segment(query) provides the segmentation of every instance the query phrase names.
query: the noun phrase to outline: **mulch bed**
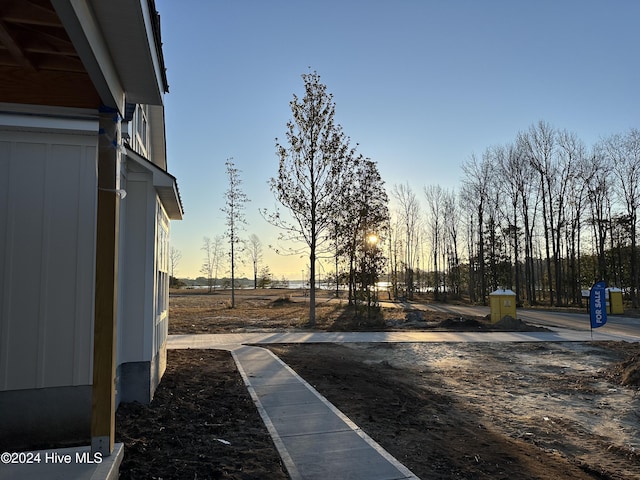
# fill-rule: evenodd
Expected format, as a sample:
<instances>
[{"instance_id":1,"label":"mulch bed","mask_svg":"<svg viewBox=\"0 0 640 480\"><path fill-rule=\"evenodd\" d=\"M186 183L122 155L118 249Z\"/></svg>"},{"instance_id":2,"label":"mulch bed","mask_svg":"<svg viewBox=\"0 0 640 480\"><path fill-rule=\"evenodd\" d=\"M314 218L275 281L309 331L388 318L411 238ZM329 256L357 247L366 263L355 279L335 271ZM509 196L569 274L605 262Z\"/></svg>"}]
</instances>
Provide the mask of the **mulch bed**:
<instances>
[{"instance_id":1,"label":"mulch bed","mask_svg":"<svg viewBox=\"0 0 640 480\"><path fill-rule=\"evenodd\" d=\"M137 403L119 405L116 421L117 441L125 444L124 460L120 468L120 480L193 479L287 479L280 457L251 399L229 352L210 350L169 350L168 355L168 368L150 406Z\"/></svg>"}]
</instances>

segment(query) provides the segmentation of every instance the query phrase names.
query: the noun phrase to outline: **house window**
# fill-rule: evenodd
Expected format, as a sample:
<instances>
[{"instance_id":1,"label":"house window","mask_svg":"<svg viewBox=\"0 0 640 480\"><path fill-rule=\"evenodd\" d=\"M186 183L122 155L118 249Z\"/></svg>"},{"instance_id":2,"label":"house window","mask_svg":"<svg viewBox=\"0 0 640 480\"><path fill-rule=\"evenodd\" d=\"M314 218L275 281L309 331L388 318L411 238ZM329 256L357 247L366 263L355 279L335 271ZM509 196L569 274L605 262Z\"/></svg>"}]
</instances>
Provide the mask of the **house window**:
<instances>
[{"instance_id":1,"label":"house window","mask_svg":"<svg viewBox=\"0 0 640 480\"><path fill-rule=\"evenodd\" d=\"M158 201L156 208L156 298L155 341L157 346L161 345L166 341L168 326L169 288L169 220L164 210Z\"/></svg>"},{"instance_id":2,"label":"house window","mask_svg":"<svg viewBox=\"0 0 640 480\"><path fill-rule=\"evenodd\" d=\"M134 150L146 158L149 158L149 135L148 112L148 107L145 105L138 105L136 109L135 116L134 146Z\"/></svg>"},{"instance_id":3,"label":"house window","mask_svg":"<svg viewBox=\"0 0 640 480\"><path fill-rule=\"evenodd\" d=\"M158 298L157 309L157 315L160 315L168 309L168 292L169 252L169 224L168 219L162 207L158 204L157 211L156 256L157 286Z\"/></svg>"}]
</instances>

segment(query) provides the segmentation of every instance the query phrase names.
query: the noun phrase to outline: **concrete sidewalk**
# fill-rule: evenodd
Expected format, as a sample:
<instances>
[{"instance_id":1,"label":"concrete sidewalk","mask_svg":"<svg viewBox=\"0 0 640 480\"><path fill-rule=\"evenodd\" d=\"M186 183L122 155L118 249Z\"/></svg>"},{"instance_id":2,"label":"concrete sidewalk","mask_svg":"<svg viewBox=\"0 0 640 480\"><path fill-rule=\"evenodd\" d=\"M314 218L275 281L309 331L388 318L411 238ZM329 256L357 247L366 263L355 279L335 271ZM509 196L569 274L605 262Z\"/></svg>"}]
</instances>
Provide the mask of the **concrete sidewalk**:
<instances>
[{"instance_id":1,"label":"concrete sidewalk","mask_svg":"<svg viewBox=\"0 0 640 480\"><path fill-rule=\"evenodd\" d=\"M168 339L168 348L217 349L231 349L235 346L250 344L291 343L356 343L360 342L389 343L457 342L557 342L621 340L632 342L640 342L640 337L615 335L594 331L592 339L590 331L586 330L581 331L546 327L553 331L545 332L446 332L422 331L364 332L262 332L249 333L217 334L171 335Z\"/></svg>"},{"instance_id":2,"label":"concrete sidewalk","mask_svg":"<svg viewBox=\"0 0 640 480\"><path fill-rule=\"evenodd\" d=\"M418 479L414 474L381 447L270 351L257 347L240 346L231 350L243 378L265 424L271 435L292 480L305 479L324 480L328 478L373 480Z\"/></svg>"}]
</instances>

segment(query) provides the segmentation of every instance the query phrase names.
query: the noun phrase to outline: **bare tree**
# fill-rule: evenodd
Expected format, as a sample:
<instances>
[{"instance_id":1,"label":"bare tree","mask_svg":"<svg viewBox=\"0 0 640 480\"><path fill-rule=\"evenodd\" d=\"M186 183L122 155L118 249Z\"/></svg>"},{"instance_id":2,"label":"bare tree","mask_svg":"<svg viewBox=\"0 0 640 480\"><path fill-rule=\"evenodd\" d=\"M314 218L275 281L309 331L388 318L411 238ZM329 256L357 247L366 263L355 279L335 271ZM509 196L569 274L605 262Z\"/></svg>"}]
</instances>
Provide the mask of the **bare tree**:
<instances>
[{"instance_id":1,"label":"bare tree","mask_svg":"<svg viewBox=\"0 0 640 480\"><path fill-rule=\"evenodd\" d=\"M504 230L512 247L511 252L513 259L513 279L510 286L514 288L516 295L516 302L520 302L521 295L520 290L520 241L521 224L519 216L520 210L520 198L522 194L524 181L522 168L524 163L515 145L511 144L501 147L495 147L496 159L499 167L503 175L510 181L502 182L497 186L501 195L505 195L509 201L508 205L503 208L509 208L505 213L506 224Z\"/></svg>"},{"instance_id":2,"label":"bare tree","mask_svg":"<svg viewBox=\"0 0 640 480\"><path fill-rule=\"evenodd\" d=\"M460 294L460 280L461 282L459 248L458 243L460 223L460 214L458 202L458 197L455 191L445 191L443 199L443 216L445 220L445 246L447 258L448 280L451 293L457 296Z\"/></svg>"},{"instance_id":3,"label":"bare tree","mask_svg":"<svg viewBox=\"0 0 640 480\"><path fill-rule=\"evenodd\" d=\"M254 289L258 289L258 268L259 264L262 260L263 255L262 252L262 243L259 238L256 234L251 234L246 244L247 249L253 266L254 280Z\"/></svg>"},{"instance_id":4,"label":"bare tree","mask_svg":"<svg viewBox=\"0 0 640 480\"><path fill-rule=\"evenodd\" d=\"M474 154L462 167L464 173L463 186L463 197L468 208L472 210L471 215L475 222L470 222L471 233L474 237L477 231L477 239L471 239L471 247L476 243L478 249L475 262L475 266L471 253L469 258L470 268L470 297L473 301L476 297L476 283L475 267L477 267L480 286L479 292L482 303L486 305L486 297L487 293L485 271L485 247L484 224L490 198L492 176L494 169L491 156L486 151L481 161Z\"/></svg>"},{"instance_id":5,"label":"bare tree","mask_svg":"<svg viewBox=\"0 0 640 480\"><path fill-rule=\"evenodd\" d=\"M440 287L443 283L440 270L444 266L439 264L439 255L444 255L443 245L444 223L445 225L444 212L444 204L445 190L439 185L430 185L424 187L424 192L426 197L428 210L427 223L428 232L430 236L433 262L434 288L434 292L435 298L438 298L440 293Z\"/></svg>"},{"instance_id":6,"label":"bare tree","mask_svg":"<svg viewBox=\"0 0 640 480\"><path fill-rule=\"evenodd\" d=\"M403 227L404 241L404 282L408 298L412 298L415 287L414 282L415 267L418 253L419 234L420 212L419 203L415 194L408 183L407 184L395 185L392 190L392 194L398 203L398 217Z\"/></svg>"},{"instance_id":7,"label":"bare tree","mask_svg":"<svg viewBox=\"0 0 640 480\"><path fill-rule=\"evenodd\" d=\"M532 305L537 303L535 266L534 255L534 243L537 214L539 210L538 206L540 201L540 190L536 188L537 182L534 181L534 171L527 154L527 145L526 134L521 132L516 138L516 153L515 164L507 170L512 175L513 183L517 185L520 202L520 215L523 221L524 235L524 252L525 256L524 273L524 282L527 301Z\"/></svg>"},{"instance_id":8,"label":"bare tree","mask_svg":"<svg viewBox=\"0 0 640 480\"><path fill-rule=\"evenodd\" d=\"M325 85L320 82L320 76L316 72L302 75L306 94L301 100L295 94L290 104L293 117L287 124L287 145L281 145L276 138L276 147L279 158L278 176L270 180L270 187L277 201L289 211L292 220L285 219L277 209L274 213L262 212L268 222L284 230L281 238L301 242L308 248L310 272L310 299L309 324L315 324L315 289L317 257L325 241L330 237L338 198L342 195L341 171L345 168L345 159L349 157L350 147L341 127L334 122L335 104Z\"/></svg>"},{"instance_id":9,"label":"bare tree","mask_svg":"<svg viewBox=\"0 0 640 480\"><path fill-rule=\"evenodd\" d=\"M577 260L575 256L576 244L579 240L582 203L584 198L585 185L581 178L582 169L585 157L585 146L575 133L564 130L558 133L559 156L558 161L558 170L554 205L557 211L554 231L557 256L556 263L556 285L558 304L568 302L570 298L573 303L581 301L581 293ZM562 262L562 239L566 245L566 261ZM563 293L565 297L565 302L561 302ZM563 265L568 275L562 271Z\"/></svg>"},{"instance_id":10,"label":"bare tree","mask_svg":"<svg viewBox=\"0 0 640 480\"><path fill-rule=\"evenodd\" d=\"M216 267L217 257L214 244L209 237L204 236L203 241L203 245L201 249L205 252L204 255L203 263L201 267L200 272L204 275L207 280L208 289L209 293L211 293L214 280L214 271Z\"/></svg>"},{"instance_id":11,"label":"bare tree","mask_svg":"<svg viewBox=\"0 0 640 480\"><path fill-rule=\"evenodd\" d=\"M486 294L485 284L514 284L519 301L522 291L531 305L545 297L554 305L581 304L581 289L596 280L628 286L633 306L640 304L637 291L640 274L637 247L638 222L637 211L640 206L640 132L636 129L601 140L588 155L584 144L574 133L555 129L542 120L517 135L514 145L487 148L480 163L475 157L463 166L464 175L461 196L467 222L469 262L469 294L473 302L477 293ZM592 227L591 252L585 240L585 222ZM439 272L444 258L441 252L432 260ZM441 243L430 236L436 250L442 251ZM439 214L432 212L429 221L433 222ZM524 275L520 259L524 252Z\"/></svg>"},{"instance_id":12,"label":"bare tree","mask_svg":"<svg viewBox=\"0 0 640 480\"><path fill-rule=\"evenodd\" d=\"M593 236L597 259L597 270L594 274L593 280L603 280L608 282L609 278L606 257L606 243L607 235L611 221L610 212L610 203L612 188L610 174L612 166L610 165L609 160L603 149L602 143L595 146L591 159L590 166L592 170L584 176L588 179L587 188L587 194L590 210L590 222L593 229Z\"/></svg>"},{"instance_id":13,"label":"bare tree","mask_svg":"<svg viewBox=\"0 0 640 480\"><path fill-rule=\"evenodd\" d=\"M398 258L403 250L403 243L401 235L402 226L399 215L394 213L395 214L390 214L388 221L388 238L389 280L391 284L393 293L393 298L397 299L399 295L399 262Z\"/></svg>"},{"instance_id":14,"label":"bare tree","mask_svg":"<svg viewBox=\"0 0 640 480\"><path fill-rule=\"evenodd\" d=\"M175 274L178 265L182 257L181 251L172 246L169 253L170 268L170 272L171 282L176 282Z\"/></svg>"},{"instance_id":15,"label":"bare tree","mask_svg":"<svg viewBox=\"0 0 640 480\"><path fill-rule=\"evenodd\" d=\"M554 190L556 181L556 165L554 161L556 146L556 132L548 123L541 121L531 126L527 132L522 135L523 152L527 157L530 163L539 176L542 204L542 212L544 233L549 294L550 304L554 303L552 260L551 248L553 248L553 263L558 264L558 253L556 249L556 244L553 239L554 217Z\"/></svg>"},{"instance_id":16,"label":"bare tree","mask_svg":"<svg viewBox=\"0 0 640 480\"><path fill-rule=\"evenodd\" d=\"M603 151L607 158L608 162L612 167L616 180L616 190L621 202L625 206L626 227L630 244L630 293L633 307L637 308L638 304L637 291L636 291L639 281L637 244L638 212L640 205L640 130L632 129L624 135L620 134L614 135L604 140Z\"/></svg>"},{"instance_id":17,"label":"bare tree","mask_svg":"<svg viewBox=\"0 0 640 480\"><path fill-rule=\"evenodd\" d=\"M225 193L225 205L221 210L226 214L226 224L227 228L226 235L228 239L230 247L231 279L231 293L232 301L231 308L235 308L235 246L240 242L239 233L243 228L246 223L244 212L245 203L249 201L246 195L242 190L241 186L242 182L239 176L239 171L235 166L231 157L225 163L229 186Z\"/></svg>"}]
</instances>

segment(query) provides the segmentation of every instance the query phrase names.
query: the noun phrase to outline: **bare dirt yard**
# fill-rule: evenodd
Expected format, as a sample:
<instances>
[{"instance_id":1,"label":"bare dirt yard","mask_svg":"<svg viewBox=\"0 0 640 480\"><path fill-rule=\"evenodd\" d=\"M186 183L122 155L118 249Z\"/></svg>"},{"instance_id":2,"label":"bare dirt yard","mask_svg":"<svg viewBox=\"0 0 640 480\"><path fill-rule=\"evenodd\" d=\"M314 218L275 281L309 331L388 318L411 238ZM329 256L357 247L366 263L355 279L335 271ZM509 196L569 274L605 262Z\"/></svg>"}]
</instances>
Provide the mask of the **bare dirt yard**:
<instances>
[{"instance_id":1,"label":"bare dirt yard","mask_svg":"<svg viewBox=\"0 0 640 480\"><path fill-rule=\"evenodd\" d=\"M341 344L276 345L268 347L384 447L422 479L640 479L640 345L617 342L541 343ZM254 479L287 478L276 451L227 351L169 351L168 369L151 405L122 405L118 412L118 439L126 444L121 478L203 479L208 478ZM170 302L170 333L200 333L308 329L304 298L276 292L246 292L239 296L236 309L230 310L228 294L172 296ZM437 313L418 316L401 308L382 310L382 317L369 320L328 299L320 300L318 330L350 330L416 328L488 329L484 318L447 318Z\"/></svg>"},{"instance_id":2,"label":"bare dirt yard","mask_svg":"<svg viewBox=\"0 0 640 480\"><path fill-rule=\"evenodd\" d=\"M589 343L536 344L457 343L453 344L368 344L271 346L272 350L386 449L423 479L566 479L640 479L640 398L638 386L622 386L623 368L621 361L640 352L639 346L620 343L597 344Z\"/></svg>"},{"instance_id":3,"label":"bare dirt yard","mask_svg":"<svg viewBox=\"0 0 640 480\"><path fill-rule=\"evenodd\" d=\"M116 418L117 441L125 443L125 457L120 469L120 480L217 479L288 479L272 441L246 389L229 352L212 350L169 350L167 370L151 404L145 405L134 403L120 405Z\"/></svg>"}]
</instances>

